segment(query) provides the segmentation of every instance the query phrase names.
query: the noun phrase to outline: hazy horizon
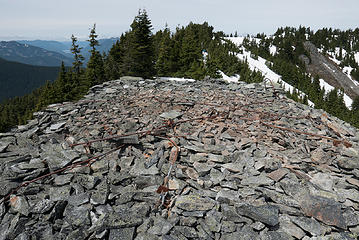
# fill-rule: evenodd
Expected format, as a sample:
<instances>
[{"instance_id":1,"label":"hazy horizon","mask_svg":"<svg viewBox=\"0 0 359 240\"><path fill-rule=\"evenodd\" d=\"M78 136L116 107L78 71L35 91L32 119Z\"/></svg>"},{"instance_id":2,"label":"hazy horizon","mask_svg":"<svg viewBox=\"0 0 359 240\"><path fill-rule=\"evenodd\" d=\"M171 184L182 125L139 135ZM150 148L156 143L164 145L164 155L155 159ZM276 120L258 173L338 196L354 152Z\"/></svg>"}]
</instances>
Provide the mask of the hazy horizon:
<instances>
[{"instance_id":1,"label":"hazy horizon","mask_svg":"<svg viewBox=\"0 0 359 240\"><path fill-rule=\"evenodd\" d=\"M161 0L135 0L129 1L105 0L100 2L93 0L82 0L74 1L64 0L55 3L48 0L0 0L1 7L0 12L0 40L46 40L69 41L72 33L81 40L86 40L92 24L96 23L96 31L100 38L118 37L124 32L128 30L139 9L146 9L153 26L153 30L157 31L164 28L166 24L173 32L177 26L186 26L189 22L200 23L207 22L218 31L222 31L228 34L236 32L241 35L261 33L272 34L280 27L297 27L301 25L316 30L324 27L344 30L358 28L359 16L356 12L359 8L359 1L355 0L318 0L314 1L304 0L298 2L283 0L259 0L255 1L233 0L218 1L214 0L185 0L173 2Z\"/></svg>"}]
</instances>

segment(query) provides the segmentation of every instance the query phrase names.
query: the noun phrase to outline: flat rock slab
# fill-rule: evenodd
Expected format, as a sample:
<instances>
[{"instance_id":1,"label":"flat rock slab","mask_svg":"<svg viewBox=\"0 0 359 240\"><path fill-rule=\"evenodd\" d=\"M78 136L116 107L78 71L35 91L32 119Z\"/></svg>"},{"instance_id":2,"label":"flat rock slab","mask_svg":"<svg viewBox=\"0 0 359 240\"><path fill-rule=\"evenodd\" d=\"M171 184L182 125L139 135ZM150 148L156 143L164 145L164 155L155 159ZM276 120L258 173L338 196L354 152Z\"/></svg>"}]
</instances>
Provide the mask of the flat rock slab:
<instances>
[{"instance_id":1,"label":"flat rock slab","mask_svg":"<svg viewBox=\"0 0 359 240\"><path fill-rule=\"evenodd\" d=\"M13 210L22 214L26 216L28 216L28 215L30 211L29 205L25 197L21 196L12 196L10 199L10 205Z\"/></svg>"},{"instance_id":2,"label":"flat rock slab","mask_svg":"<svg viewBox=\"0 0 359 240\"><path fill-rule=\"evenodd\" d=\"M304 230L305 231L311 233L311 235L315 236L319 236L325 233L325 228L321 226L321 224L317 221L315 219L304 217L294 217L290 220Z\"/></svg>"},{"instance_id":3,"label":"flat rock slab","mask_svg":"<svg viewBox=\"0 0 359 240\"><path fill-rule=\"evenodd\" d=\"M328 225L336 226L343 229L347 229L347 225L341 209L342 208L341 204L331 199L326 198L322 197L307 195L302 200L300 203L301 208L306 215L314 218Z\"/></svg>"},{"instance_id":4,"label":"flat rock slab","mask_svg":"<svg viewBox=\"0 0 359 240\"><path fill-rule=\"evenodd\" d=\"M174 111L165 112L160 115L161 118L170 119L174 119L179 117L183 114L180 112L176 111L172 110Z\"/></svg>"},{"instance_id":5,"label":"flat rock slab","mask_svg":"<svg viewBox=\"0 0 359 240\"><path fill-rule=\"evenodd\" d=\"M52 124L49 129L52 131L56 131L65 126L66 122L59 122L61 123Z\"/></svg>"},{"instance_id":6,"label":"flat rock slab","mask_svg":"<svg viewBox=\"0 0 359 240\"><path fill-rule=\"evenodd\" d=\"M133 227L131 228L127 228L111 229L110 232L109 236L109 240L132 240L134 236L135 232L135 228Z\"/></svg>"},{"instance_id":7,"label":"flat rock slab","mask_svg":"<svg viewBox=\"0 0 359 240\"><path fill-rule=\"evenodd\" d=\"M9 145L10 144L1 144L0 142L0 153L6 152L5 151Z\"/></svg>"},{"instance_id":8,"label":"flat rock slab","mask_svg":"<svg viewBox=\"0 0 359 240\"><path fill-rule=\"evenodd\" d=\"M76 226L81 226L88 225L91 223L90 219L90 215L89 208L86 206L76 206L68 205L65 210L64 214L65 218L68 222L69 223Z\"/></svg>"},{"instance_id":9,"label":"flat rock slab","mask_svg":"<svg viewBox=\"0 0 359 240\"><path fill-rule=\"evenodd\" d=\"M348 157L340 156L338 160L338 166L344 169L358 169L359 167L359 158L357 157Z\"/></svg>"},{"instance_id":10,"label":"flat rock slab","mask_svg":"<svg viewBox=\"0 0 359 240\"><path fill-rule=\"evenodd\" d=\"M278 207L270 205L255 206L247 204L244 205L235 207L238 214L243 215L250 218L261 222L270 226L276 226L279 222L279 211Z\"/></svg>"},{"instance_id":11,"label":"flat rock slab","mask_svg":"<svg viewBox=\"0 0 359 240\"><path fill-rule=\"evenodd\" d=\"M179 208L186 211L207 211L212 209L215 205L214 201L208 200L210 199L202 198L201 196L197 195L187 195L183 196L179 196L176 200L176 204L175 205Z\"/></svg>"}]
</instances>

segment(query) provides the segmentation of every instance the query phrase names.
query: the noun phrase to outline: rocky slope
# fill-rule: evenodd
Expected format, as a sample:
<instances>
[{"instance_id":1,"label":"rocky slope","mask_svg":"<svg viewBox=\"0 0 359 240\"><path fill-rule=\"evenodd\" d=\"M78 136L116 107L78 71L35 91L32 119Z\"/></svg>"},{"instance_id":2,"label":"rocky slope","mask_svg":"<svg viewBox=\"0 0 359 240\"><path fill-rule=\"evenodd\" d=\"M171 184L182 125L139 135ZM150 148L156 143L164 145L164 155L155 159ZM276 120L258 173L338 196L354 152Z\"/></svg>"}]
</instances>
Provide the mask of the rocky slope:
<instances>
[{"instance_id":1,"label":"rocky slope","mask_svg":"<svg viewBox=\"0 0 359 240\"><path fill-rule=\"evenodd\" d=\"M204 82L169 82L125 78L93 87L86 97L80 101L49 106L45 111L37 113L34 120L7 133L0 134L0 198L0 239L224 239L259 239L263 240L314 239L356 239L359 232L359 148L359 134L356 129L341 121L322 112L294 102L284 97L281 91L261 84L226 84L220 81Z\"/></svg>"},{"instance_id":2,"label":"rocky slope","mask_svg":"<svg viewBox=\"0 0 359 240\"><path fill-rule=\"evenodd\" d=\"M337 65L325 56L318 52L317 46L308 41L304 43L306 49L310 54L311 60L310 64L307 60L306 64L308 72L312 74L313 76L317 75L331 85L339 89L342 88L344 89L345 93L353 99L359 95L359 89L347 75L345 75Z\"/></svg>"}]
</instances>

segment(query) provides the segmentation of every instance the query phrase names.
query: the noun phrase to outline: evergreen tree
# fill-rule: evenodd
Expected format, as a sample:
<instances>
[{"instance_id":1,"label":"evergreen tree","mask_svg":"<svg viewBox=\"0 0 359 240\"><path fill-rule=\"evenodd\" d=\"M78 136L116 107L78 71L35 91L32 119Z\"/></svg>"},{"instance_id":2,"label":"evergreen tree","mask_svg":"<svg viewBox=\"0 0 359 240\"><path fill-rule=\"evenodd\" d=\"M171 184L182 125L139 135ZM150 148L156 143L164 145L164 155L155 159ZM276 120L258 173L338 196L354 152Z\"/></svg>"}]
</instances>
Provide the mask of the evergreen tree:
<instances>
[{"instance_id":1,"label":"evergreen tree","mask_svg":"<svg viewBox=\"0 0 359 240\"><path fill-rule=\"evenodd\" d=\"M359 96L355 97L357 98L354 98L352 105L351 104L352 111L357 112L359 112Z\"/></svg>"},{"instance_id":2,"label":"evergreen tree","mask_svg":"<svg viewBox=\"0 0 359 240\"><path fill-rule=\"evenodd\" d=\"M131 60L131 64L129 72L130 75L138 76L146 78L150 78L154 76L155 72L154 65L154 51L152 39L152 27L151 22L145 10L139 10L138 14L131 25L130 44L130 48L128 53Z\"/></svg>"},{"instance_id":3,"label":"evergreen tree","mask_svg":"<svg viewBox=\"0 0 359 240\"><path fill-rule=\"evenodd\" d=\"M81 72L81 68L83 64L84 58L80 53L82 48L77 44L77 38L73 35L71 36L72 44L71 51L74 56L73 69L73 70L77 76L79 76Z\"/></svg>"},{"instance_id":4,"label":"evergreen tree","mask_svg":"<svg viewBox=\"0 0 359 240\"><path fill-rule=\"evenodd\" d=\"M91 49L90 51L91 55L87 65L86 75L87 85L91 86L102 83L106 80L105 77L104 64L101 53L95 48L100 45L99 44L97 39L98 35L96 33L96 25L95 23L92 29L91 29L88 42L89 41Z\"/></svg>"},{"instance_id":5,"label":"evergreen tree","mask_svg":"<svg viewBox=\"0 0 359 240\"><path fill-rule=\"evenodd\" d=\"M171 39L171 34L169 29L165 27L165 29L161 34L161 38L159 44L158 55L157 60L155 66L155 68L157 72L157 76L168 76L174 72L175 64L173 53L172 48L173 50L173 42Z\"/></svg>"},{"instance_id":6,"label":"evergreen tree","mask_svg":"<svg viewBox=\"0 0 359 240\"><path fill-rule=\"evenodd\" d=\"M118 79L125 72L121 71L121 66L123 62L124 51L123 46L124 39L124 35L122 34L120 38L120 40L117 40L110 50L107 56L104 64L106 77L108 79Z\"/></svg>"}]
</instances>

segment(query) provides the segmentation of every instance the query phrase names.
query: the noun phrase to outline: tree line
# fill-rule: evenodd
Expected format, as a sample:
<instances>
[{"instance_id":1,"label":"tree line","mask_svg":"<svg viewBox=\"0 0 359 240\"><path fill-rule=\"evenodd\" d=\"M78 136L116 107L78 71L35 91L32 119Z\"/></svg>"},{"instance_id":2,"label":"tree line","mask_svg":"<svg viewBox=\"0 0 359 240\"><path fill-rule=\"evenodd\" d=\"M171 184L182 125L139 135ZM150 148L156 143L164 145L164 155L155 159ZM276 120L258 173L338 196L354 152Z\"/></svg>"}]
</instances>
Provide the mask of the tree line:
<instances>
[{"instance_id":1,"label":"tree line","mask_svg":"<svg viewBox=\"0 0 359 240\"><path fill-rule=\"evenodd\" d=\"M72 101L80 99L88 90L92 86L128 75L149 78L168 76L192 78L199 80L220 77L219 69L228 75L240 74L240 80L250 83L263 81L263 77L260 72L250 70L247 62L242 62L235 56L241 49L226 39L224 32L214 32L212 27L206 21L202 24L189 23L186 27L179 27L173 32L167 27L153 34L152 24L145 10L139 10L138 15L134 18L129 30L122 34L120 38L112 47L108 53L102 53L98 51L99 42L95 23L89 32L90 59L84 67L84 58L76 38L73 34L71 51L73 55L73 67L67 68L62 64L57 79L53 82L48 82L28 95L7 100L0 105L0 132L6 131L13 126L26 123L31 118L33 113L40 110L53 103L60 103L66 101Z\"/></svg>"}]
</instances>

